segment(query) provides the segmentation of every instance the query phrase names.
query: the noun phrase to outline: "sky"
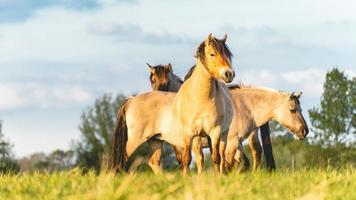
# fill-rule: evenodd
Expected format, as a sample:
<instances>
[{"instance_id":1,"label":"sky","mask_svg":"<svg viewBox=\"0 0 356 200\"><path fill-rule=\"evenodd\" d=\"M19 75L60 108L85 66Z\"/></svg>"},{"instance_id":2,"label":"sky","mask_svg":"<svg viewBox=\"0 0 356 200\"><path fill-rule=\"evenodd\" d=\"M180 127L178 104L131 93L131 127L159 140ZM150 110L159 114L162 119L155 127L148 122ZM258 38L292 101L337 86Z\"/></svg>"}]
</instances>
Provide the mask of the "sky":
<instances>
[{"instance_id":1,"label":"sky","mask_svg":"<svg viewBox=\"0 0 356 200\"><path fill-rule=\"evenodd\" d=\"M303 91L302 102L303 113L307 118L307 110L318 104L322 92L325 73L334 67L341 69L350 77L356 75L356 1L307 0L291 1L277 0L263 1L251 0L247 1L237 0L223 1L203 0L67 0L0 0L0 118L3 122L3 133L14 146L14 152L18 158L36 152L50 152L56 149L69 149L73 141L81 137L78 128L81 113L94 103L95 99L106 93L123 93L127 95L150 90L146 61L153 65L171 62L175 73L182 77L194 63L194 52L198 44L210 33L218 37L228 34L227 43L234 55L233 64L236 74L235 82L241 81L247 84L270 87L286 91Z\"/></svg>"}]
</instances>

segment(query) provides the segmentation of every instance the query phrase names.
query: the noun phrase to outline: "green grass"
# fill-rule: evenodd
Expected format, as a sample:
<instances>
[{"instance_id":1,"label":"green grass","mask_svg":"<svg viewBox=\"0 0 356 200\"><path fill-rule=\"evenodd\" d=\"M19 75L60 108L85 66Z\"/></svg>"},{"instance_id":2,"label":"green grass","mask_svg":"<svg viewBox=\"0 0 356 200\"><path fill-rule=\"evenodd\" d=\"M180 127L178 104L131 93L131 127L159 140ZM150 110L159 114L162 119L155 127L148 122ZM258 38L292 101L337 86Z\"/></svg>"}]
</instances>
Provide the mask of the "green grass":
<instances>
[{"instance_id":1,"label":"green grass","mask_svg":"<svg viewBox=\"0 0 356 200\"><path fill-rule=\"evenodd\" d=\"M223 175L219 176L210 171L200 175L194 174L187 176L183 176L178 172L172 172L157 176L150 173L141 173L120 175L115 177L113 174L107 174L97 175L92 172L82 175L81 171L77 169L65 172L59 172L51 174L35 173L36 174L4 175L0 175L0 199L356 199L356 170L352 168L340 170L300 170L296 171L280 170L274 173L269 173L264 171L260 171L256 173L249 172L241 174L234 173L227 175Z\"/></svg>"}]
</instances>

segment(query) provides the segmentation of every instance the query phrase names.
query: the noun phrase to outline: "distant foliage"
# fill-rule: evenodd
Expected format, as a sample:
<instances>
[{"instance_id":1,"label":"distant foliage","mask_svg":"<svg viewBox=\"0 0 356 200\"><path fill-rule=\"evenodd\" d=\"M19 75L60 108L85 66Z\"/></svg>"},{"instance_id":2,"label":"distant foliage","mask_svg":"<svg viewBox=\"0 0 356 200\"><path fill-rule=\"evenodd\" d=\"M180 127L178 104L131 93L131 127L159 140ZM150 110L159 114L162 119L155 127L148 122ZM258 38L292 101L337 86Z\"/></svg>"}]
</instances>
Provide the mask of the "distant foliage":
<instances>
[{"instance_id":1,"label":"distant foliage","mask_svg":"<svg viewBox=\"0 0 356 200\"><path fill-rule=\"evenodd\" d=\"M116 114L119 109L126 98L124 95L120 94L113 98L111 94L105 94L100 98L95 101L94 106L89 108L82 113L81 120L79 127L81 134L81 139L75 143L74 150L76 154L77 160L77 164L82 167L95 169L99 170L102 163L106 164L111 150L112 144L112 139L114 128L116 121Z\"/></svg>"},{"instance_id":2,"label":"distant foliage","mask_svg":"<svg viewBox=\"0 0 356 200\"><path fill-rule=\"evenodd\" d=\"M335 146L337 147L355 142L355 138L356 134L355 130L356 124L355 120L356 110L356 79L354 76L350 81L344 73L335 68L326 74L326 80L324 84L324 89L319 106L314 107L309 110L310 119L312 124L312 130L314 134L314 140L312 141L325 147L330 146Z\"/></svg>"},{"instance_id":3,"label":"distant foliage","mask_svg":"<svg viewBox=\"0 0 356 200\"><path fill-rule=\"evenodd\" d=\"M347 166L356 167L356 147L352 146L343 146L337 148L333 146L329 147L323 147L317 144L312 144L306 141L300 141L295 139L292 135L288 134L280 134L272 138L273 151L276 164L278 170L285 168L291 169L314 168L341 168ZM250 149L248 145L244 145L244 149L250 161L252 161L252 157ZM265 169L265 164L264 158L262 155L262 162L260 168Z\"/></svg>"},{"instance_id":4,"label":"distant foliage","mask_svg":"<svg viewBox=\"0 0 356 200\"><path fill-rule=\"evenodd\" d=\"M30 156L22 158L17 161L20 167L21 171L26 172L48 172L61 171L70 169L74 166L75 162L74 157L74 153L72 150L66 151L60 150L56 150L51 153L47 155L44 153L35 153L30 155Z\"/></svg>"},{"instance_id":5,"label":"distant foliage","mask_svg":"<svg viewBox=\"0 0 356 200\"><path fill-rule=\"evenodd\" d=\"M15 173L19 171L19 166L16 161L15 161L13 152L12 151L12 145L7 141L2 133L2 123L0 120L0 173L15 172Z\"/></svg>"}]
</instances>

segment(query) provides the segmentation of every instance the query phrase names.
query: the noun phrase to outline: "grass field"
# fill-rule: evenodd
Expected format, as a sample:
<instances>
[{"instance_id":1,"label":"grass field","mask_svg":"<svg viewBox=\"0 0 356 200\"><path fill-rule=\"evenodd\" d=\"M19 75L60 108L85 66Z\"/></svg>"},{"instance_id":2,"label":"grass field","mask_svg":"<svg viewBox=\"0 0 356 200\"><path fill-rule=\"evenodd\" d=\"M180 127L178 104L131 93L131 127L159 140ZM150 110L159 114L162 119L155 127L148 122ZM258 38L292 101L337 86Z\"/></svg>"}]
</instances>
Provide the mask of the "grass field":
<instances>
[{"instance_id":1,"label":"grass field","mask_svg":"<svg viewBox=\"0 0 356 200\"><path fill-rule=\"evenodd\" d=\"M97 175L91 172L82 175L81 170L75 169L70 171L47 174L1 175L0 180L0 199L238 199L332 199L356 199L356 170L352 168L340 170L302 170L294 171L282 170L272 173L261 171L252 174L248 172L241 174L234 173L227 175L217 176L213 172L209 171L201 175L194 174L187 176L183 176L178 172L172 172L157 176L150 173L141 173L121 175L116 177L112 174Z\"/></svg>"}]
</instances>

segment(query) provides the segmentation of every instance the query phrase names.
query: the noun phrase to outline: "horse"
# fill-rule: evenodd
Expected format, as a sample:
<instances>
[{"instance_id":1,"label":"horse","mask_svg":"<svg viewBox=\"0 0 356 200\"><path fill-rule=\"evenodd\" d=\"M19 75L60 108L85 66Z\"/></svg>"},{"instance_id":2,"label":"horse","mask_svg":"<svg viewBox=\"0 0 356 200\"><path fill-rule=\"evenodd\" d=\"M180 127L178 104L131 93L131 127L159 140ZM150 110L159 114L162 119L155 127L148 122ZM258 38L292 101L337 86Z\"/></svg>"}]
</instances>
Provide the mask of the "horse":
<instances>
[{"instance_id":1,"label":"horse","mask_svg":"<svg viewBox=\"0 0 356 200\"><path fill-rule=\"evenodd\" d=\"M192 139L202 133L206 134L212 138L212 142L213 160L215 168L218 172L222 172L224 160L224 154L227 136L229 125L232 119L232 100L227 88L220 81L228 83L232 81L235 75L231 65L231 58L232 54L226 45L226 36L221 40L215 38L210 34L199 46L196 52L196 69L189 81L185 81L177 93L156 91L144 93L128 99L120 109L117 116L117 125L113 136L112 167L115 172L119 172L123 170L128 157L143 143L153 138L163 140L175 146L181 150L182 154L182 159L183 173L188 174L191 157L190 151Z\"/></svg>"},{"instance_id":2,"label":"horse","mask_svg":"<svg viewBox=\"0 0 356 200\"><path fill-rule=\"evenodd\" d=\"M152 71L150 69L150 77L154 76L156 78L154 82L151 82L151 86L153 90L158 90L163 88L169 91L168 87L163 87L169 79L169 84L181 85L180 79L171 79L173 73L171 64L170 67L166 66L156 66L157 70ZM260 162L262 150L261 145L258 138L257 131L257 127L250 127L251 130L248 140L252 153L254 161L253 168L254 172L258 167ZM195 143L201 143L204 147L208 147L208 142L207 138L202 138L202 140L193 142L193 148L194 152L199 152L201 147ZM244 118L244 120L237 123L239 124L243 123L246 124L251 124L257 121L257 124L261 124L261 122L256 120L251 116L248 118ZM239 85L230 85L229 88L231 92L236 93L235 89L240 89L241 87L246 88L246 87ZM234 157L239 162L243 159L248 162L245 155L241 153ZM159 163L161 151L153 153L156 155L153 159L159 159L151 163ZM248 128L243 130L239 129L240 135L246 137L247 133L246 132L250 131ZM193 66L185 77L185 81L190 77L195 67ZM233 99L234 104L244 102L245 99L238 98L237 100ZM200 153L195 153L197 159L202 163L203 158L200 157ZM178 162L180 163L180 157L179 152L176 151L175 150ZM247 109L239 110L235 115L239 115L246 110ZM157 71L158 69L163 72L158 77ZM202 167L198 165L198 172L202 172ZM300 119L301 123L305 122L302 115ZM242 89L240 92L244 93L246 90ZM296 96L300 97L301 93L296 95ZM247 110L251 110L251 107L247 107L248 109ZM159 168L159 166L155 166L155 168ZM243 104L249 104L247 102ZM263 139L262 142L266 142ZM268 122L266 123L268 127ZM261 130L261 135L263 134Z\"/></svg>"},{"instance_id":3,"label":"horse","mask_svg":"<svg viewBox=\"0 0 356 200\"><path fill-rule=\"evenodd\" d=\"M308 127L302 114L300 103L301 92L297 93L292 92L292 93L281 92L270 88L256 87L235 87L230 90L234 104L234 109L239 111L235 112L233 118L229 131L228 136L237 139L234 143L239 146L244 139L248 138L252 149L260 149L258 137L256 131L259 127L269 121L274 120L278 122L296 136L298 139L303 140L307 135L309 131ZM199 140L192 144L197 146L193 148L195 155L196 153L198 170L203 167L203 155L200 148L208 146L205 141L205 145ZM260 161L261 151L253 151L254 165L253 169L256 170ZM244 155L242 149L234 147L238 150L235 155L235 160L240 161Z\"/></svg>"},{"instance_id":4,"label":"horse","mask_svg":"<svg viewBox=\"0 0 356 200\"><path fill-rule=\"evenodd\" d=\"M153 66L147 63L146 64L150 74L149 78L152 90L156 91L177 92L182 84L183 84L183 80L179 77L173 73L173 68L170 62L166 65L159 65ZM148 163L151 168L156 175L162 172L161 164L161 158L163 146L163 141L153 138L147 142L151 149L152 153L149 159ZM178 160L180 160L180 154L178 150L175 146L172 146Z\"/></svg>"},{"instance_id":5,"label":"horse","mask_svg":"<svg viewBox=\"0 0 356 200\"><path fill-rule=\"evenodd\" d=\"M155 91L177 92L183 83L183 80L179 77L173 73L173 68L170 62L166 65L161 65L151 66L150 64L146 63L148 67L150 73L150 77L149 77L152 90Z\"/></svg>"}]
</instances>

